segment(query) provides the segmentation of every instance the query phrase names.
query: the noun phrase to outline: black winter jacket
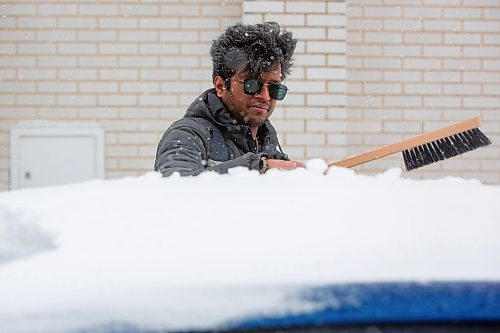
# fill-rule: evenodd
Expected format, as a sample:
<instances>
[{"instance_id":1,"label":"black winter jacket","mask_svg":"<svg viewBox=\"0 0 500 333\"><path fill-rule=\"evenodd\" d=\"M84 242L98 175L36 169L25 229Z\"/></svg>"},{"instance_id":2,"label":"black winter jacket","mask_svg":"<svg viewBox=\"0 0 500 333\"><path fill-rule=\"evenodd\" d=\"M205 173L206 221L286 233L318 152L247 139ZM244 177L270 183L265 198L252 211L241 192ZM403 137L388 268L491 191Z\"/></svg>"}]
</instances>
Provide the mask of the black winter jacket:
<instances>
[{"instance_id":1,"label":"black winter jacket","mask_svg":"<svg viewBox=\"0 0 500 333\"><path fill-rule=\"evenodd\" d=\"M257 143L252 137L249 126L237 123L230 115L225 106L216 94L215 88L206 91L201 95L190 105L183 118L173 123L166 131L160 141L157 150L154 170L161 172L164 176L168 176L175 172L179 172L182 176L195 175L207 170L211 170L221 173L227 173L228 169L237 166L243 166L253 170L259 170L259 165L262 157L286 160L288 156L277 150L278 142L276 131L268 120L259 127L257 134ZM212 138L214 132L210 127L215 125L222 135L220 142ZM220 149L211 145L225 146ZM220 155L219 151L228 153ZM211 126L206 126L209 121Z\"/></svg>"}]
</instances>

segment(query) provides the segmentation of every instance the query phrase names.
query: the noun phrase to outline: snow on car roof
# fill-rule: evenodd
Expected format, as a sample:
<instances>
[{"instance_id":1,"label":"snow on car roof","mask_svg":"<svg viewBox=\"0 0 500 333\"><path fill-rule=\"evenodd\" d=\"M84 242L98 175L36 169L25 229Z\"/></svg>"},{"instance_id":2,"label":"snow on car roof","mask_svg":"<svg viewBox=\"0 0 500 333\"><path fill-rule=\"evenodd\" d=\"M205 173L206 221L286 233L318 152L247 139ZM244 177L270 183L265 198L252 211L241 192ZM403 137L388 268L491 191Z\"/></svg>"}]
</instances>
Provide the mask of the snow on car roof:
<instances>
[{"instance_id":1,"label":"snow on car roof","mask_svg":"<svg viewBox=\"0 0 500 333\"><path fill-rule=\"evenodd\" d=\"M353 283L468 281L500 281L500 187L484 185L478 181L453 178L434 180L414 180L402 178L398 168L373 176L361 175L347 169L332 167L325 176L320 167L311 164L310 169L287 172L272 170L264 175L242 168L231 169L229 174L223 175L208 172L196 177L162 177L154 171L139 177L94 181L62 186L0 192L0 323L0 331L19 332L63 332L113 322L126 322L150 329L204 328L217 326L235 319L260 314L300 313L314 310L315 304L286 298L291 290L312 286Z\"/></svg>"}]
</instances>

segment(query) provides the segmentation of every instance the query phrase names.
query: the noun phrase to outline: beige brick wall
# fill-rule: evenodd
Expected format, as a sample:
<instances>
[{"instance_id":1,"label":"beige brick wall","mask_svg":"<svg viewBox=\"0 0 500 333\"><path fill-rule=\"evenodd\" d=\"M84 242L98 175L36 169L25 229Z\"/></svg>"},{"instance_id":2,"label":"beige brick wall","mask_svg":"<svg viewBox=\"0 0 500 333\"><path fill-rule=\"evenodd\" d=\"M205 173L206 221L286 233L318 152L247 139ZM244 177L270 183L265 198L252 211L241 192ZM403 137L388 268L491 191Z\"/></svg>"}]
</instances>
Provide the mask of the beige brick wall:
<instances>
[{"instance_id":1,"label":"beige brick wall","mask_svg":"<svg viewBox=\"0 0 500 333\"><path fill-rule=\"evenodd\" d=\"M487 183L500 183L500 46L500 1L436 0L393 1L371 0L360 1L234 0L109 1L89 0L83 1L17 0L0 4L0 189L8 189L9 162L9 129L20 120L40 119L68 121L97 121L106 131L106 178L140 174L152 168L157 141L169 124L183 114L188 104L202 91L211 86L211 65L208 53L211 41L228 25L241 21L249 23L275 20L295 33L299 40L294 71L287 82L292 91L278 107L273 116L285 149L295 159L319 157L332 161L479 114L483 121L482 128L494 142L492 146L409 173L409 177L432 177L454 175L478 178ZM378 172L393 166L402 166L400 156L392 156L357 168L364 173Z\"/></svg>"},{"instance_id":2,"label":"beige brick wall","mask_svg":"<svg viewBox=\"0 0 500 333\"><path fill-rule=\"evenodd\" d=\"M96 121L105 129L106 177L113 178L129 175L137 175L152 169L156 146L162 133L172 121L182 116L187 105L203 90L211 86L211 65L208 54L211 41L227 26L242 20L242 0L160 1L55 1L45 0L22 1L16 0L9 2L3 1L0 10L0 189L7 189L9 184L9 129L20 120L40 119L58 121Z\"/></svg>"},{"instance_id":3,"label":"beige brick wall","mask_svg":"<svg viewBox=\"0 0 500 333\"><path fill-rule=\"evenodd\" d=\"M407 1L374 0L370 1L350 0L348 7L348 90L349 134L361 136L347 147L351 153L361 152L368 148L390 143L458 121L477 116L482 118L482 130L494 141L491 146L408 173L407 177L430 178L454 175L478 179L488 183L500 183L500 1L423 0ZM402 166L400 154L358 167L362 172L373 173L394 166ZM371 129L362 130L365 125Z\"/></svg>"}]
</instances>

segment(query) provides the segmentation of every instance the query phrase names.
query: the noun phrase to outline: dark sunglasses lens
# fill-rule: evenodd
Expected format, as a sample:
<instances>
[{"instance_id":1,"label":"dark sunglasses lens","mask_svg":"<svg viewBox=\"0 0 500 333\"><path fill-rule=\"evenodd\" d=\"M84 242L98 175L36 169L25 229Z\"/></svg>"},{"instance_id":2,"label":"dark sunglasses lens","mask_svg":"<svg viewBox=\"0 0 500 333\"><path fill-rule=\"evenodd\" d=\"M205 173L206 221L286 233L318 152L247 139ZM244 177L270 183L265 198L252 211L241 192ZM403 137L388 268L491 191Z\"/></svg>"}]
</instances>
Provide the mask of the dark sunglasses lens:
<instances>
[{"instance_id":1,"label":"dark sunglasses lens","mask_svg":"<svg viewBox=\"0 0 500 333\"><path fill-rule=\"evenodd\" d=\"M263 85L259 80L253 79L248 79L244 81L244 93L250 95L254 95L259 93L262 89Z\"/></svg>"},{"instance_id":2,"label":"dark sunglasses lens","mask_svg":"<svg viewBox=\"0 0 500 333\"><path fill-rule=\"evenodd\" d=\"M256 79L246 79L244 82L244 93L250 95L254 95L260 93L263 87L263 83ZM287 86L280 84L272 84L272 83L268 85L269 94L272 99L279 100L283 100L287 93Z\"/></svg>"},{"instance_id":3,"label":"dark sunglasses lens","mask_svg":"<svg viewBox=\"0 0 500 333\"><path fill-rule=\"evenodd\" d=\"M269 84L269 91L270 97L276 100L283 100L285 97L287 93L287 88L285 85L279 84Z\"/></svg>"}]
</instances>

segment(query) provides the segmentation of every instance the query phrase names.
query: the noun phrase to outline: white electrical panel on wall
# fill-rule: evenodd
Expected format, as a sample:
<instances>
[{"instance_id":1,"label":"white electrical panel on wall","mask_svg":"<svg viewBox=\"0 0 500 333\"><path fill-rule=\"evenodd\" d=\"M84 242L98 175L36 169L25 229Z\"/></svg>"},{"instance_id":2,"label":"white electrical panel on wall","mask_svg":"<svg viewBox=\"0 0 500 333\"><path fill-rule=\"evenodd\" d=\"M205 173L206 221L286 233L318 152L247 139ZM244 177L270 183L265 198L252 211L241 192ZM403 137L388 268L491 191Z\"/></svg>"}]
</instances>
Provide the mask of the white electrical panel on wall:
<instances>
[{"instance_id":1,"label":"white electrical panel on wall","mask_svg":"<svg viewBox=\"0 0 500 333\"><path fill-rule=\"evenodd\" d=\"M11 189L16 189L60 185L104 178L104 131L96 124L86 124L59 122L51 122L38 121L34 122L21 122L12 128L10 137L11 147Z\"/></svg>"}]
</instances>

